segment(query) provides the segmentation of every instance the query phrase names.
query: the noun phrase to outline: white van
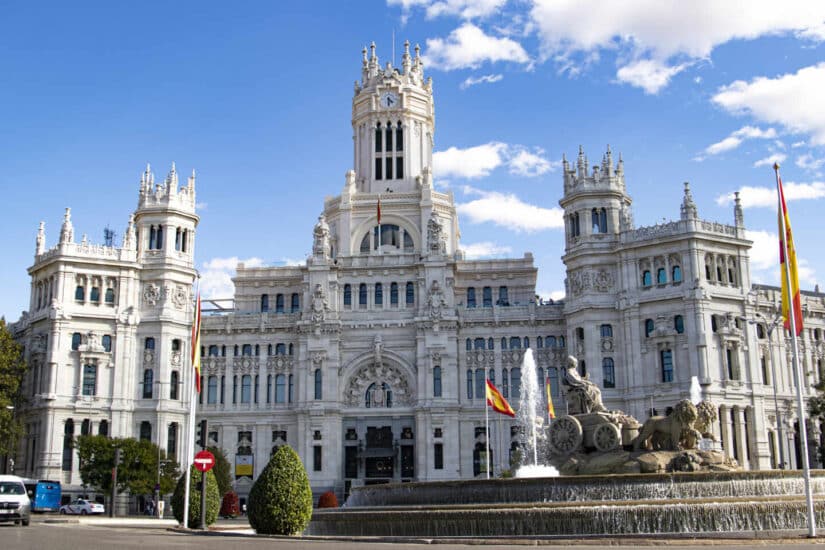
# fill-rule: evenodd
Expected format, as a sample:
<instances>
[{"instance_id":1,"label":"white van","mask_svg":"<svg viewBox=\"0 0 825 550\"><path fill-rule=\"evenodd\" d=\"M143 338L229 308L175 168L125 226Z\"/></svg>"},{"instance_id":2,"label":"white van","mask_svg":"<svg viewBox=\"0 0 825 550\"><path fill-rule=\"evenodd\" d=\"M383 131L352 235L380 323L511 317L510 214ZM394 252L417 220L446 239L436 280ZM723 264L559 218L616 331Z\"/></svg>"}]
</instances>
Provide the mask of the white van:
<instances>
[{"instance_id":1,"label":"white van","mask_svg":"<svg viewBox=\"0 0 825 550\"><path fill-rule=\"evenodd\" d=\"M21 477L10 475L0 475L0 522L7 521L14 521L16 525L22 523L23 527L30 525L31 505L24 483Z\"/></svg>"}]
</instances>

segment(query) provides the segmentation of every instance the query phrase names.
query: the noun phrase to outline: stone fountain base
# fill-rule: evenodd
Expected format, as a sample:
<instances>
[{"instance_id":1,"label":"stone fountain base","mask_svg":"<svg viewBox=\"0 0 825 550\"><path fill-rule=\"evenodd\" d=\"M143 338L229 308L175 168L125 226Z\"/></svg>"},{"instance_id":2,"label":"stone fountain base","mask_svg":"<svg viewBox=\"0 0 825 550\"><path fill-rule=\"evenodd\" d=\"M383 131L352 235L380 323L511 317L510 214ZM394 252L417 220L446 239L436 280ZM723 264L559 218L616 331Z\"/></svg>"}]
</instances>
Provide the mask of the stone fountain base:
<instances>
[{"instance_id":1,"label":"stone fountain base","mask_svg":"<svg viewBox=\"0 0 825 550\"><path fill-rule=\"evenodd\" d=\"M677 451L631 452L618 450L604 453L579 453L566 457L559 457L549 462L563 475L635 474L642 473L688 472L726 472L742 470L737 462L721 451L707 451L693 450Z\"/></svg>"},{"instance_id":2,"label":"stone fountain base","mask_svg":"<svg viewBox=\"0 0 825 550\"><path fill-rule=\"evenodd\" d=\"M806 529L803 474L797 471L760 471L756 472L735 472L568 476L534 479L507 479L414 483L359 487L354 489L344 508L333 510L316 510L307 533L313 535L451 537L480 537L692 533ZM819 499L825 490L825 472L818 470L813 475L817 523L825 523L825 501Z\"/></svg>"}]
</instances>

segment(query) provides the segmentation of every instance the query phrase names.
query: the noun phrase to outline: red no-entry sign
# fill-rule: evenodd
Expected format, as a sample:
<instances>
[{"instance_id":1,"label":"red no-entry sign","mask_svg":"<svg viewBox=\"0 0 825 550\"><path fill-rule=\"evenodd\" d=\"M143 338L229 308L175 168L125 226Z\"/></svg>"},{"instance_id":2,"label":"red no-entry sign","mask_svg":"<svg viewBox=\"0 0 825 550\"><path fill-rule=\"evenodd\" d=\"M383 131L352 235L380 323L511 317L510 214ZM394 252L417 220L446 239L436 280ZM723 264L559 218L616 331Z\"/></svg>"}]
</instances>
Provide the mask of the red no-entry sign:
<instances>
[{"instance_id":1,"label":"red no-entry sign","mask_svg":"<svg viewBox=\"0 0 825 550\"><path fill-rule=\"evenodd\" d=\"M197 470L201 472L207 472L213 468L215 464L215 457L211 452L206 450L202 450L195 454L194 460L194 464Z\"/></svg>"}]
</instances>

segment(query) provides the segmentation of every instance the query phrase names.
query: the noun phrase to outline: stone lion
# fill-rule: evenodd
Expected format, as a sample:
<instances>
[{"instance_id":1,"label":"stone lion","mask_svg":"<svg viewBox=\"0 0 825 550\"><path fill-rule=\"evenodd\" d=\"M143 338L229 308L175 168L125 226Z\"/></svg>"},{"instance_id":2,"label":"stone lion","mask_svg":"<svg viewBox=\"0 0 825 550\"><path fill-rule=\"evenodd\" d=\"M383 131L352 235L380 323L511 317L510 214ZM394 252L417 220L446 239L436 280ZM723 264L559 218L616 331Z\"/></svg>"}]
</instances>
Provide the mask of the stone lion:
<instances>
[{"instance_id":1,"label":"stone lion","mask_svg":"<svg viewBox=\"0 0 825 550\"><path fill-rule=\"evenodd\" d=\"M703 435L693 427L699 416L697 408L689 400L685 399L678 402L671 413L666 416L655 416L650 418L644 423L641 431L633 443L634 451L642 447L654 450L682 450L688 448L693 448Z\"/></svg>"},{"instance_id":2,"label":"stone lion","mask_svg":"<svg viewBox=\"0 0 825 550\"><path fill-rule=\"evenodd\" d=\"M697 413L697 419L694 424L693 429L686 430L682 435L682 443L685 449L697 448L700 439L708 439L712 441L717 441L716 437L713 435L711 426L718 418L716 407L710 401L703 401L696 405Z\"/></svg>"}]
</instances>

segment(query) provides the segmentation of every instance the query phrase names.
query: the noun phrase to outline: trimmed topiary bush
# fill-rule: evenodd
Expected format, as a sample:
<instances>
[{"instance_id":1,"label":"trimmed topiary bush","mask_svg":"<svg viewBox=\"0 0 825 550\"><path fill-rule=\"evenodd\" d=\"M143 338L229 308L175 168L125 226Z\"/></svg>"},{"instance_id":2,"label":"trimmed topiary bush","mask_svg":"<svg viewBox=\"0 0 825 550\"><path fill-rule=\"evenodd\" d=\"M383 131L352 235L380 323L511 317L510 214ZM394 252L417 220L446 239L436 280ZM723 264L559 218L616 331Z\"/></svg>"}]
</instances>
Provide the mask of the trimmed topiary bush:
<instances>
[{"instance_id":1,"label":"trimmed topiary bush","mask_svg":"<svg viewBox=\"0 0 825 550\"><path fill-rule=\"evenodd\" d=\"M322 494L319 498L318 504L318 508L338 508L339 504L335 495L332 491L327 491Z\"/></svg>"},{"instance_id":2,"label":"trimmed topiary bush","mask_svg":"<svg viewBox=\"0 0 825 550\"><path fill-rule=\"evenodd\" d=\"M226 518L232 518L236 517L240 514L239 497L235 492L231 490L225 494L222 501L220 512L220 516Z\"/></svg>"},{"instance_id":3,"label":"trimmed topiary bush","mask_svg":"<svg viewBox=\"0 0 825 550\"><path fill-rule=\"evenodd\" d=\"M189 528L197 528L200 524L200 487L201 473L192 466L190 476ZM221 502L217 481L213 473L210 470L207 474L206 525L211 525L217 520ZM185 476L181 476L173 494L171 503L174 516L179 523L183 523L184 504Z\"/></svg>"},{"instance_id":4,"label":"trimmed topiary bush","mask_svg":"<svg viewBox=\"0 0 825 550\"><path fill-rule=\"evenodd\" d=\"M290 446L284 445L277 450L250 490L247 511L250 526L259 534L293 535L301 533L306 527L311 519L313 504L312 493L307 475L299 456Z\"/></svg>"}]
</instances>

